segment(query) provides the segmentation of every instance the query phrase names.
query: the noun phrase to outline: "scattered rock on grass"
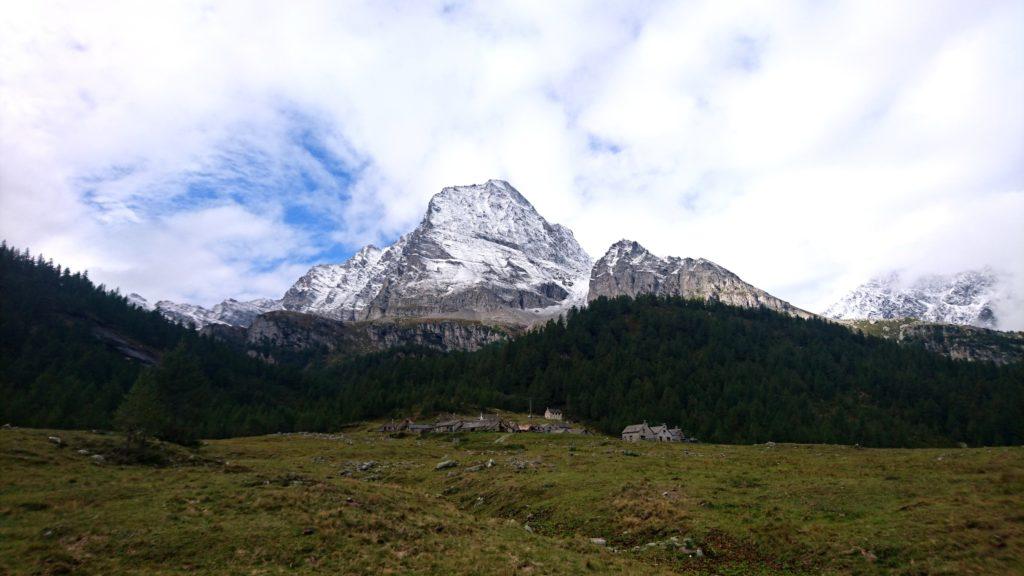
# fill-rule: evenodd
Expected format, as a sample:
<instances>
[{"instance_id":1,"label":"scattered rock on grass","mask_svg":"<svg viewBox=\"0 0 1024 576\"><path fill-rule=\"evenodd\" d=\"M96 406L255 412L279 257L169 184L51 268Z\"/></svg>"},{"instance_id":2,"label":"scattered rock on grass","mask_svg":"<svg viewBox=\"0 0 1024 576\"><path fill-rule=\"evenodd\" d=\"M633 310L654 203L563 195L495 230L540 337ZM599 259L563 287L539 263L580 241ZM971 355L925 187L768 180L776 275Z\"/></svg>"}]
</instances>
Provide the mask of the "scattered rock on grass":
<instances>
[{"instance_id":1,"label":"scattered rock on grass","mask_svg":"<svg viewBox=\"0 0 1024 576\"><path fill-rule=\"evenodd\" d=\"M607 542L606 543L606 539L602 538L594 537L596 538L590 538L590 542L595 545L600 546L606 546Z\"/></svg>"},{"instance_id":2,"label":"scattered rock on grass","mask_svg":"<svg viewBox=\"0 0 1024 576\"><path fill-rule=\"evenodd\" d=\"M694 557L701 558L705 556L704 552L701 547L697 546L692 538L688 537L681 540L678 537L674 536L662 541L657 541L649 542L642 546L635 546L632 550L637 551L645 549L657 548L664 549L672 549L684 554Z\"/></svg>"},{"instance_id":3,"label":"scattered rock on grass","mask_svg":"<svg viewBox=\"0 0 1024 576\"><path fill-rule=\"evenodd\" d=\"M456 461L452 460L444 460L436 465L434 469L439 470L446 469L455 467L458 465Z\"/></svg>"},{"instance_id":4,"label":"scattered rock on grass","mask_svg":"<svg viewBox=\"0 0 1024 576\"><path fill-rule=\"evenodd\" d=\"M53 444L62 449L65 445L61 438L56 436L49 436L48 441Z\"/></svg>"}]
</instances>

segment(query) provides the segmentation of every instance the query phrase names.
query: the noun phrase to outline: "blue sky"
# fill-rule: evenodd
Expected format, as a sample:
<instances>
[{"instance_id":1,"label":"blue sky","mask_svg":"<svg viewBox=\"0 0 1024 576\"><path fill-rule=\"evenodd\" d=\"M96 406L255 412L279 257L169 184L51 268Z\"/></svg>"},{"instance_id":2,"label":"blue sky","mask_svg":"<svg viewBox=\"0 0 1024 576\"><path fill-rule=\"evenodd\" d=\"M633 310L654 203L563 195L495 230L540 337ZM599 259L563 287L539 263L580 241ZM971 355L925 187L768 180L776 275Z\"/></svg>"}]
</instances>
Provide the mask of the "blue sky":
<instances>
[{"instance_id":1,"label":"blue sky","mask_svg":"<svg viewBox=\"0 0 1024 576\"><path fill-rule=\"evenodd\" d=\"M1016 289L1024 294L1024 48L1024 3L1018 1L794 2L388 2L195 2L136 4L12 3L0 15L0 225L8 242L41 251L125 291L210 305L224 298L277 297L313 263L342 260L366 243L387 244L416 225L430 196L445 186L502 178L511 182L550 220L568 225L595 259L620 237L636 239L660 255L705 256L798 306L817 311L870 275L897 268L923 274L991 264L1013 276Z\"/></svg>"}]
</instances>

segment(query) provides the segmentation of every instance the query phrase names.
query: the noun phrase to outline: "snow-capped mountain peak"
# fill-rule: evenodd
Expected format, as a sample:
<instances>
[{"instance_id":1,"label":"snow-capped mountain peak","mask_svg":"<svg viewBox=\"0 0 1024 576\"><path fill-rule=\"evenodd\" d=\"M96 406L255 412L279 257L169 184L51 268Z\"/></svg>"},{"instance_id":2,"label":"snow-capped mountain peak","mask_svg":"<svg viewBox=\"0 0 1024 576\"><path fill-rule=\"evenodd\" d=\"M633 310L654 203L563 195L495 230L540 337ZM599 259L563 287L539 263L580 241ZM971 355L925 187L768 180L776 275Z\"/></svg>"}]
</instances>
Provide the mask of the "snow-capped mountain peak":
<instances>
[{"instance_id":1,"label":"snow-capped mountain peak","mask_svg":"<svg viewBox=\"0 0 1024 576\"><path fill-rule=\"evenodd\" d=\"M516 189L505 181L491 180L483 184L445 188L432 198L424 218L415 230L398 241L383 259L385 266L383 274L390 280L367 309L367 318L391 316L450 316L518 321L529 321L529 316L553 313L572 304L582 304L591 260L566 227L548 223Z\"/></svg>"},{"instance_id":2,"label":"snow-capped mountain peak","mask_svg":"<svg viewBox=\"0 0 1024 576\"><path fill-rule=\"evenodd\" d=\"M573 305L584 305L592 261L566 227L547 222L526 198L506 181L490 180L483 184L447 187L432 197L422 221L414 230L383 250L369 244L343 263L315 265L292 286L280 300L242 303L229 300L210 309L161 301L158 306L168 317L200 327L212 323L246 325L262 311L281 309L305 312L345 321L353 321L392 317L465 318L525 323L555 315Z\"/></svg>"},{"instance_id":3,"label":"snow-capped mountain peak","mask_svg":"<svg viewBox=\"0 0 1024 576\"><path fill-rule=\"evenodd\" d=\"M423 221L417 230L438 237L449 234L458 239L473 238L499 245L511 246L532 256L555 262L570 264L589 259L576 243L571 231L561 225L548 223L522 194L508 183L501 180L489 180L485 184L449 187L445 188L431 199ZM570 253L562 253L561 248L570 248Z\"/></svg>"},{"instance_id":4,"label":"snow-capped mountain peak","mask_svg":"<svg viewBox=\"0 0 1024 576\"><path fill-rule=\"evenodd\" d=\"M911 318L936 323L971 325L992 328L997 327L998 321L993 310L999 300L1003 297L1003 278L991 268L986 267L975 270L968 270L953 274L933 274L909 278L902 272L894 271L876 276L854 290L826 309L823 315L836 319L862 319L873 320Z\"/></svg>"},{"instance_id":5,"label":"snow-capped mountain peak","mask_svg":"<svg viewBox=\"0 0 1024 576\"><path fill-rule=\"evenodd\" d=\"M597 265L608 271L612 271L621 260L628 260L631 266L635 266L639 265L646 259L657 258L636 241L622 239L613 244L602 258L598 261Z\"/></svg>"}]
</instances>

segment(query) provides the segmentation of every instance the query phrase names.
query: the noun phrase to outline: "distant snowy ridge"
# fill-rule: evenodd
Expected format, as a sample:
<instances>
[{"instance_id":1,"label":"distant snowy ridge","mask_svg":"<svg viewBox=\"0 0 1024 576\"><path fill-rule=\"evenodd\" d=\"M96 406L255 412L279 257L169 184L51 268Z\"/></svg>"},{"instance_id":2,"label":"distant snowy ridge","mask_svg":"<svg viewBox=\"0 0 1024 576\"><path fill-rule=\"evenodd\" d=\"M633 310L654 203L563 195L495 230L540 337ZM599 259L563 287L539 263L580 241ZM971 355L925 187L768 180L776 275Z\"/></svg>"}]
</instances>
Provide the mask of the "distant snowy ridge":
<instances>
[{"instance_id":1,"label":"distant snowy ridge","mask_svg":"<svg viewBox=\"0 0 1024 576\"><path fill-rule=\"evenodd\" d=\"M137 293L133 293L128 296L129 304L148 311L157 310L168 320L186 326L192 326L197 329L213 324L237 326L249 326L256 317L264 313L281 309L280 301L266 299L259 299L242 302L232 299L228 299L209 309L197 305L177 303L165 300L152 304L146 299Z\"/></svg>"},{"instance_id":2,"label":"distant snowy ridge","mask_svg":"<svg viewBox=\"0 0 1024 576\"><path fill-rule=\"evenodd\" d=\"M824 315L830 318L846 320L875 320L911 318L928 322L996 328L999 322L994 311L1000 301L1006 297L1005 280L989 267L946 275L926 275L910 281L905 280L900 272L891 272L874 278L854 290L826 309Z\"/></svg>"},{"instance_id":3,"label":"distant snowy ridge","mask_svg":"<svg viewBox=\"0 0 1024 576\"><path fill-rule=\"evenodd\" d=\"M128 303L133 306L140 308L147 311L152 311L154 307L147 299L142 296L138 294L133 292L127 296Z\"/></svg>"}]
</instances>

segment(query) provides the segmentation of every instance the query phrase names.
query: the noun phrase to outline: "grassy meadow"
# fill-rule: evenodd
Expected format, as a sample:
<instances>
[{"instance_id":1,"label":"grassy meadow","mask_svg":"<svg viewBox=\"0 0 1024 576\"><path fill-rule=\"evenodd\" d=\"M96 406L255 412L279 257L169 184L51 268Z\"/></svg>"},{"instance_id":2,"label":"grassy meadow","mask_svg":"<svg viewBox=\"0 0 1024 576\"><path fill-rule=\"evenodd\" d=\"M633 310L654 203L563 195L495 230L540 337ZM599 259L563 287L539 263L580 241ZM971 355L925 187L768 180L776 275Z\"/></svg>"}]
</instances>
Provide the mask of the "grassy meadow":
<instances>
[{"instance_id":1,"label":"grassy meadow","mask_svg":"<svg viewBox=\"0 0 1024 576\"><path fill-rule=\"evenodd\" d=\"M160 466L117 463L121 438L112 434L24 429L0 429L0 574L867 574L1024 574L1024 447L895 450L816 445L627 444L609 437L490 433L391 438L377 433L369 423L330 435L294 434L210 441L193 451L167 446L160 447L170 462ZM47 440L59 435L63 447ZM447 460L457 464L437 470Z\"/></svg>"}]
</instances>

